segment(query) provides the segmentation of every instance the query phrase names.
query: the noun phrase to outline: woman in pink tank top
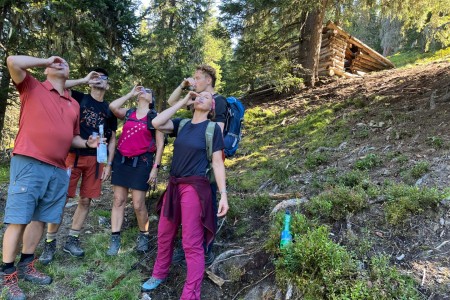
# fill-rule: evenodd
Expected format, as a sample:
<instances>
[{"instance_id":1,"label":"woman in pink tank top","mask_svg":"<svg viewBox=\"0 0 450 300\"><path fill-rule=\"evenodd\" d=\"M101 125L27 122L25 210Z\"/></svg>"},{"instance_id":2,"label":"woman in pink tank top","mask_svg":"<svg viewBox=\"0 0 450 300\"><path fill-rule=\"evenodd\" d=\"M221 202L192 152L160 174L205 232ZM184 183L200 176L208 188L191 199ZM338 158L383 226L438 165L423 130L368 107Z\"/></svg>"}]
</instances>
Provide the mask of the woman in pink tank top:
<instances>
[{"instance_id":1,"label":"woman in pink tank top","mask_svg":"<svg viewBox=\"0 0 450 300\"><path fill-rule=\"evenodd\" d=\"M112 167L112 174L111 181L114 187L114 199L112 208L111 223L112 232L110 246L107 251L107 255L117 255L120 248L120 234L124 216L124 212L129 190L131 190L133 207L136 215L140 232L137 238L136 250L141 253L149 250L149 236L148 229L149 225L148 212L145 203L145 196L151 184L156 186L158 170L160 166L164 144L164 135L148 126L149 118L156 116L155 105L155 99L153 91L140 86L135 86L129 93L117 99L110 104L110 108L117 118L124 120L122 133L119 139ZM137 103L136 107L130 109L123 107L125 102L136 97Z\"/></svg>"}]
</instances>

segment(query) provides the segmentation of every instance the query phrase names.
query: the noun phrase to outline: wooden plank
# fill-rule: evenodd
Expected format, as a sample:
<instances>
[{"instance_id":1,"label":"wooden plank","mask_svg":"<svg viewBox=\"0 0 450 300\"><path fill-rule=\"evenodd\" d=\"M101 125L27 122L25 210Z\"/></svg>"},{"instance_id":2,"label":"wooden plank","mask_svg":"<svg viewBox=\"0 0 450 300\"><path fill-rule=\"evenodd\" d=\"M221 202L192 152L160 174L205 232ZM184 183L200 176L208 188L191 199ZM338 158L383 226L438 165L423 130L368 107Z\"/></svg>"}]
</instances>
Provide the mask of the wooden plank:
<instances>
[{"instance_id":1,"label":"wooden plank","mask_svg":"<svg viewBox=\"0 0 450 300\"><path fill-rule=\"evenodd\" d=\"M352 61L363 65L367 65L378 70L382 70L387 69L387 67L375 62L363 59L362 57L358 57Z\"/></svg>"},{"instance_id":2,"label":"wooden plank","mask_svg":"<svg viewBox=\"0 0 450 300\"><path fill-rule=\"evenodd\" d=\"M366 69L372 71L379 71L380 69L374 67L367 64L364 64L357 61L353 61L351 65L352 66L353 66Z\"/></svg>"},{"instance_id":3,"label":"wooden plank","mask_svg":"<svg viewBox=\"0 0 450 300\"><path fill-rule=\"evenodd\" d=\"M376 64L382 65L386 69L390 68L386 63L375 58L369 55L362 52L363 53L358 53L357 57L359 57L363 59L364 60L370 61Z\"/></svg>"},{"instance_id":4,"label":"wooden plank","mask_svg":"<svg viewBox=\"0 0 450 300\"><path fill-rule=\"evenodd\" d=\"M320 53L319 60L319 61L324 60L326 60L330 58L330 57L334 57L338 59L343 61L345 57L344 54L339 53L335 53L329 52L327 53L323 53L325 54Z\"/></svg>"},{"instance_id":5,"label":"wooden plank","mask_svg":"<svg viewBox=\"0 0 450 300\"><path fill-rule=\"evenodd\" d=\"M347 41L342 39L332 38L330 38L330 43L336 45L340 45L340 46L345 48L346 46L347 48Z\"/></svg>"}]
</instances>

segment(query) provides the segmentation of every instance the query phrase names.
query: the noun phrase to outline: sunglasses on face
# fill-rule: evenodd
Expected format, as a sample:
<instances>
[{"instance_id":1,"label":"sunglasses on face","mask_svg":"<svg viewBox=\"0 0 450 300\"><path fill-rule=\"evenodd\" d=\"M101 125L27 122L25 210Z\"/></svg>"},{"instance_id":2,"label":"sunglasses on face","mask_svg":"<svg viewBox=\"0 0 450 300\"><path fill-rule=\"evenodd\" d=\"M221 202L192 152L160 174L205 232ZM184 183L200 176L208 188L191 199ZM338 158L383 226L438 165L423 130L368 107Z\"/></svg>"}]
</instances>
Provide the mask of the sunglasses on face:
<instances>
[{"instance_id":1,"label":"sunglasses on face","mask_svg":"<svg viewBox=\"0 0 450 300\"><path fill-rule=\"evenodd\" d=\"M97 77L103 80L108 80L108 76L106 75L100 75Z\"/></svg>"},{"instance_id":2,"label":"sunglasses on face","mask_svg":"<svg viewBox=\"0 0 450 300\"><path fill-rule=\"evenodd\" d=\"M145 94L147 94L148 92L148 94L152 93L152 90L148 88L142 88L141 91L142 92Z\"/></svg>"},{"instance_id":3,"label":"sunglasses on face","mask_svg":"<svg viewBox=\"0 0 450 300\"><path fill-rule=\"evenodd\" d=\"M198 99L200 100L207 101L205 100L210 100L212 99L205 96L198 96Z\"/></svg>"}]
</instances>

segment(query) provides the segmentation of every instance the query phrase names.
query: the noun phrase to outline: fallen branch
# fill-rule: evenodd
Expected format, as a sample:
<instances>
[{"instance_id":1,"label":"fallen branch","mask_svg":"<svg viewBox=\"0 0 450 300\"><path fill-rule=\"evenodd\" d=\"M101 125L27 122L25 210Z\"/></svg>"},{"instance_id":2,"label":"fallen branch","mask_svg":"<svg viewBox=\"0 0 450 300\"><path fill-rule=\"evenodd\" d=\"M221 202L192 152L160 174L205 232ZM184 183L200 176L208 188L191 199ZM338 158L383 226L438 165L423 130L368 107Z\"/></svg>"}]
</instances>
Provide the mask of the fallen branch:
<instances>
[{"instance_id":1,"label":"fallen branch","mask_svg":"<svg viewBox=\"0 0 450 300\"><path fill-rule=\"evenodd\" d=\"M296 192L291 192L293 193L286 193L270 194L268 195L271 200L284 200L296 197L296 198L300 197L300 193Z\"/></svg>"},{"instance_id":2,"label":"fallen branch","mask_svg":"<svg viewBox=\"0 0 450 300\"><path fill-rule=\"evenodd\" d=\"M423 286L425 282L426 274L426 267L424 267L423 272L422 281L421 282L421 286Z\"/></svg>"},{"instance_id":3,"label":"fallen branch","mask_svg":"<svg viewBox=\"0 0 450 300\"><path fill-rule=\"evenodd\" d=\"M207 270L205 271L211 281L215 282L214 283L220 287L222 287L222 285L228 281L218 276L212 272L208 270Z\"/></svg>"},{"instance_id":4,"label":"fallen branch","mask_svg":"<svg viewBox=\"0 0 450 300\"><path fill-rule=\"evenodd\" d=\"M270 272L262 278L256 282L250 284L244 287L240 290L235 295L232 299L232 300L236 299L237 296L244 290L249 287L253 285L255 285L267 278L267 277L271 275L276 271L274 270Z\"/></svg>"},{"instance_id":5,"label":"fallen branch","mask_svg":"<svg viewBox=\"0 0 450 300\"><path fill-rule=\"evenodd\" d=\"M302 204L307 202L309 200L306 198L294 198L296 199L291 199L285 200L277 204L273 209L270 214L271 215L273 215L277 213L278 211L287 209L287 208L301 205Z\"/></svg>"},{"instance_id":6,"label":"fallen branch","mask_svg":"<svg viewBox=\"0 0 450 300\"><path fill-rule=\"evenodd\" d=\"M439 250L441 247L450 242L450 240L447 240L443 242L434 249Z\"/></svg>"}]
</instances>

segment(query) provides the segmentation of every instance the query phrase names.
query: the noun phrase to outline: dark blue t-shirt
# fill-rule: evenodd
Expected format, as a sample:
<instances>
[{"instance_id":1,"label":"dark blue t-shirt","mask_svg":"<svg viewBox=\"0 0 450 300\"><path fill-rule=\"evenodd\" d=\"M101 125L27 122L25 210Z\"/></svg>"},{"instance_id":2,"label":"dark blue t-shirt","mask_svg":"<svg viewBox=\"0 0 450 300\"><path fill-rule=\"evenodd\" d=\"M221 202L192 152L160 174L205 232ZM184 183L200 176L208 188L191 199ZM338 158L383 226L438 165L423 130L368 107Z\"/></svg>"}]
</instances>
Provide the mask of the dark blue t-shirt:
<instances>
[{"instance_id":1,"label":"dark blue t-shirt","mask_svg":"<svg viewBox=\"0 0 450 300\"><path fill-rule=\"evenodd\" d=\"M174 132L170 135L177 137L174 142L174 149L170 174L172 176L178 177L199 176L206 176L206 170L208 166L208 161L206 147L206 140L205 133L209 120L197 124L193 124L189 120L182 128L179 135L177 136L179 124L182 118L172 119L174 126ZM213 139L213 153L220 150L224 149L224 143L220 127L216 123Z\"/></svg>"}]
</instances>

